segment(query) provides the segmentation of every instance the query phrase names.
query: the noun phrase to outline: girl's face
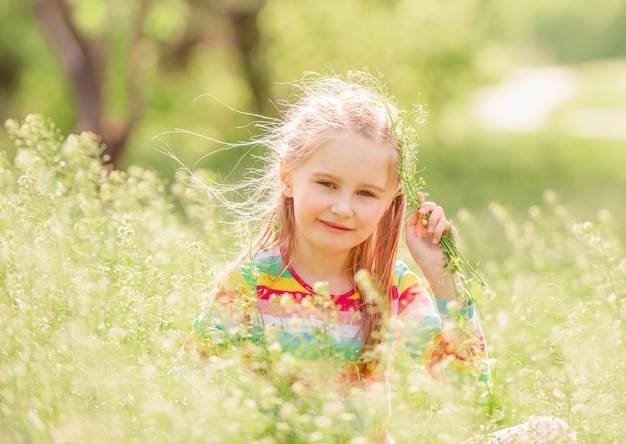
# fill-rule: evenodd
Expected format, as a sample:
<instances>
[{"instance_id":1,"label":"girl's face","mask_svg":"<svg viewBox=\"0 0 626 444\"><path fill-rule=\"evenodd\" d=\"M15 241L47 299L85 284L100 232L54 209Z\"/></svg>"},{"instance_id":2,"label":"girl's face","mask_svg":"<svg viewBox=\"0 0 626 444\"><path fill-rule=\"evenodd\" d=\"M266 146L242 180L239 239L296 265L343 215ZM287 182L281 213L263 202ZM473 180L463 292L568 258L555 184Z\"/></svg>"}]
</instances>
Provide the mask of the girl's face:
<instances>
[{"instance_id":1,"label":"girl's face","mask_svg":"<svg viewBox=\"0 0 626 444\"><path fill-rule=\"evenodd\" d=\"M299 257L318 257L347 258L352 249L367 239L373 232L398 190L393 164L396 156L391 146L382 146L350 131L342 131L335 134L313 152L305 162L281 176L284 195L293 199L296 231L296 248Z\"/></svg>"}]
</instances>

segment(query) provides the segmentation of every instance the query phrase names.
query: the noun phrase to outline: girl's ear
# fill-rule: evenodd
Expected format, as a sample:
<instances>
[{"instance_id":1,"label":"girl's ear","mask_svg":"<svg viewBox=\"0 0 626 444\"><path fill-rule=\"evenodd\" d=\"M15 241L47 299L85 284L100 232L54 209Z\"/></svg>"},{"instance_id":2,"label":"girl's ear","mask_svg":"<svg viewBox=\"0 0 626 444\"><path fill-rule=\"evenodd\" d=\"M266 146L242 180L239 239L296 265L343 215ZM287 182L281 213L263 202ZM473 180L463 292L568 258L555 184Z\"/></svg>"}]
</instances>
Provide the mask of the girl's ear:
<instances>
[{"instance_id":1,"label":"girl's ear","mask_svg":"<svg viewBox=\"0 0 626 444\"><path fill-rule=\"evenodd\" d=\"M292 182L291 174L288 172L281 172L280 174L281 186L282 192L285 197L291 198L293 197Z\"/></svg>"}]
</instances>

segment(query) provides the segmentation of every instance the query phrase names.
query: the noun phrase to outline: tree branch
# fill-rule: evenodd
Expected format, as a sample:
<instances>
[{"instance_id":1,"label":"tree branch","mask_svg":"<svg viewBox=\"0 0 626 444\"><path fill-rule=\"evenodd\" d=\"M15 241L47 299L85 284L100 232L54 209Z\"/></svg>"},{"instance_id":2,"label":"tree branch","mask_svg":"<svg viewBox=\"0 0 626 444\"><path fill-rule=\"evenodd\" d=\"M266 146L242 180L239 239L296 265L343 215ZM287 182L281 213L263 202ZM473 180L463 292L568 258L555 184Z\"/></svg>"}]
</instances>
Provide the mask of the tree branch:
<instances>
[{"instance_id":1,"label":"tree branch","mask_svg":"<svg viewBox=\"0 0 626 444\"><path fill-rule=\"evenodd\" d=\"M31 0L34 10L43 30L48 36L60 59L69 74L75 92L80 118L79 128L99 133L101 128L102 107L102 78L101 71L103 64L103 58L73 24L71 17L71 10L65 0Z\"/></svg>"}]
</instances>

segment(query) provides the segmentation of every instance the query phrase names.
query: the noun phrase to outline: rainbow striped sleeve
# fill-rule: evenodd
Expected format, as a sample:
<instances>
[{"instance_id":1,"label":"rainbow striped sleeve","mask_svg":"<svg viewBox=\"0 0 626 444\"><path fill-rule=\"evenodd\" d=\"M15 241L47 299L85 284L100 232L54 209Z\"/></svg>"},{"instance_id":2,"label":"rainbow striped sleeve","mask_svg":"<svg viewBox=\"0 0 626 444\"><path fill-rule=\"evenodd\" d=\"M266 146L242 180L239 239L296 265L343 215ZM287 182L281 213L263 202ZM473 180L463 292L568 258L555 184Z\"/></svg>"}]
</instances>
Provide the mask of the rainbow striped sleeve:
<instances>
[{"instance_id":1,"label":"rainbow striped sleeve","mask_svg":"<svg viewBox=\"0 0 626 444\"><path fill-rule=\"evenodd\" d=\"M403 327L401 340L415 359L420 359L434 379L444 383L454 383L467 377L485 380L488 376L486 346L481 326L473 304L466 308L459 310L458 316L450 311L446 302L431 295L415 274L411 272L405 264L399 262L396 268L399 279L398 284L398 319Z\"/></svg>"}]
</instances>

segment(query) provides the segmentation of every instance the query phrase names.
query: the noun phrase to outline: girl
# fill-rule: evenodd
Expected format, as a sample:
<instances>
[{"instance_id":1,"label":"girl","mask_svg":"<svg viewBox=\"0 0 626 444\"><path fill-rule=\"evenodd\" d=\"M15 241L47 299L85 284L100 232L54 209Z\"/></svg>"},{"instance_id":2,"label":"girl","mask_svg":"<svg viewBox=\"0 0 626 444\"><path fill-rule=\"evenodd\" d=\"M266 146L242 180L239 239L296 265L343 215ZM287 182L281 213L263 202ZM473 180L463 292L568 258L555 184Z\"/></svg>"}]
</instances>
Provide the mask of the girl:
<instances>
[{"instance_id":1,"label":"girl","mask_svg":"<svg viewBox=\"0 0 626 444\"><path fill-rule=\"evenodd\" d=\"M261 140L272 154L257 196L264 195L264 205L254 201L263 222L260 233L233 269L223 275L206 313L194 324L194 329L182 348L180 360L198 363L231 347L248 342L293 355L309 365L288 379L290 384L297 380L310 389L341 380L357 386L384 387L385 349L392 339L405 345L435 379L444 383L464 377L486 380L487 374L485 341L472 299L456 300L466 293L456 273L450 273L439 244L445 232L456 234L440 205L426 200L405 219L406 200L400 158L411 145L404 143L407 129L397 124L399 112L370 82L355 82L336 75L303 82L301 99L289 107L282 120ZM403 262L396 259L404 227L407 250L425 278L425 283ZM384 426L363 414L359 425L379 437L385 437ZM270 353L250 359L261 371L272 372ZM328 367L340 367L331 381Z\"/></svg>"}]
</instances>

